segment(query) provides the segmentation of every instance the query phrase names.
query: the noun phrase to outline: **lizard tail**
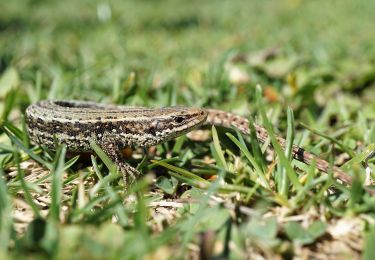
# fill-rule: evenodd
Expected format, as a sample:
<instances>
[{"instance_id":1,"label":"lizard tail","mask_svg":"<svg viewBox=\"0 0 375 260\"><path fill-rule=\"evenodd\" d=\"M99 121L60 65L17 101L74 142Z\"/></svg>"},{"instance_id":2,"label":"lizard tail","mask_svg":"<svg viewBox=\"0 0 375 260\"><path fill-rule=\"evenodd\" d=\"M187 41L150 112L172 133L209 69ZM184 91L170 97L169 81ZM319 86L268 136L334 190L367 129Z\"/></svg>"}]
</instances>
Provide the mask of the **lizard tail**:
<instances>
[{"instance_id":1,"label":"lizard tail","mask_svg":"<svg viewBox=\"0 0 375 260\"><path fill-rule=\"evenodd\" d=\"M250 135L249 120L241 116L223 111L219 110L211 109L206 109L208 114L206 122L203 124L208 125L220 126L222 127L235 129L245 135ZM351 185L353 181L353 178L338 167L336 166L331 167L331 166L328 162L324 160L319 158L313 154L304 150L300 147L293 145L292 150L292 157L297 160L310 165L315 161L316 167L321 171L327 173L332 169L334 177L340 180L346 184ZM263 143L267 141L269 137L266 129L257 124L253 124L255 129L257 138ZM277 140L284 151L286 148L286 139L277 136ZM373 195L375 195L375 190L367 189L367 191Z\"/></svg>"}]
</instances>

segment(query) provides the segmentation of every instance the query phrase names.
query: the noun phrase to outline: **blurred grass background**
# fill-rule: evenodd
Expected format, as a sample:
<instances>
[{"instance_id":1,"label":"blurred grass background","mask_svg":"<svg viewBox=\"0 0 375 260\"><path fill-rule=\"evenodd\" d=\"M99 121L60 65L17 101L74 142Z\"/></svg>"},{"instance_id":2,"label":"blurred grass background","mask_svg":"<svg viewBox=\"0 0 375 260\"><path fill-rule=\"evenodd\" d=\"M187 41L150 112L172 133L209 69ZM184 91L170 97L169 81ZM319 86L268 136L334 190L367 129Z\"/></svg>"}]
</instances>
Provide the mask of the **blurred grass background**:
<instances>
[{"instance_id":1,"label":"blurred grass background","mask_svg":"<svg viewBox=\"0 0 375 260\"><path fill-rule=\"evenodd\" d=\"M286 0L282 1L155 1L72 1L17 0L0 2L0 111L4 111L0 123L9 122L20 128L22 137L22 115L27 105L41 99L84 99L112 103L153 106L186 105L218 108L252 116L259 120L255 86L262 84L266 109L274 126L283 134L287 128L287 106L293 108L296 125L295 142L326 158L341 164L371 148L375 142L375 44L375 2L367 0L315 1ZM208 255L241 258L255 254L267 258L277 255L284 257L320 254L306 245L318 245L322 254L332 249L332 242L341 243L343 249L340 256L360 257L366 244L370 245L374 239L374 224L375 201L360 191L350 188L338 195L322 192L323 184L298 195L290 186L291 193L285 197L276 192L265 199L257 192L252 199L213 188L206 193L198 188L188 189L171 176L162 179L161 190L142 186L134 189L145 196L144 200L121 193L121 184L115 183L100 193L85 196L101 178L87 168L83 170L70 169L70 179L63 184L67 192L56 206L64 209L63 217L57 220L50 217L48 200L39 210L47 212L38 217L28 209L24 215L16 210L31 203L26 197L28 188L34 197L51 195L49 185L41 183L22 185L12 172L21 172L13 167L29 161L26 157L17 158L14 151L17 147L2 129L0 143L2 172L6 177L1 187L10 199L3 202L1 214L10 213L14 217L2 222L3 254L10 247L13 256L24 256L32 251L35 256L82 257L171 257L176 253L197 257L207 250ZM157 155L162 159L184 153L176 165L188 170L196 169L194 160L204 161L203 156L213 149L209 142L195 144L182 139L176 143L159 146ZM229 145L223 133L219 132L230 172L246 172L246 160ZM348 155L339 149L333 149L330 140L310 133L300 122L335 138L354 154ZM150 202L169 199L177 204L171 210L150 207ZM332 229L351 225L353 232L337 237ZM233 177L237 190L258 187ZM229 204L209 204L210 195L226 198ZM57 162L59 157L43 152L43 159ZM92 177L96 181L83 184L78 180ZM7 228L6 223L20 224L22 228ZM236 212L233 208L246 206L245 212ZM350 172L363 172L363 167L359 165ZM75 181L82 184L74 187L67 185ZM127 200L130 206L122 207L122 200ZM289 221L288 217L298 219L301 223ZM215 240L213 250L206 246ZM371 256L371 245L364 254ZM166 194L167 187L172 188L171 195ZM191 201L186 199L183 192L187 192ZM358 249L349 242L358 242ZM312 169L302 167L305 173ZM269 218L261 217L268 212Z\"/></svg>"}]
</instances>

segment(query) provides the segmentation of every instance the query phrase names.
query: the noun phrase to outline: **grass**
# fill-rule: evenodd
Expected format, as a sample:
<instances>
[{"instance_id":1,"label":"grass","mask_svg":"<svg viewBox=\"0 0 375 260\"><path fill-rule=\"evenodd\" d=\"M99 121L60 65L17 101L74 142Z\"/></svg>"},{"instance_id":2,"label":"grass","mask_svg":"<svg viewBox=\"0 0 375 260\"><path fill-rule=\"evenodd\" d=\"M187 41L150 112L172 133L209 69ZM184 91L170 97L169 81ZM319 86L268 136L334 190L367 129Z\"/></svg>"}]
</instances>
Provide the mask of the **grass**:
<instances>
[{"instance_id":1,"label":"grass","mask_svg":"<svg viewBox=\"0 0 375 260\"><path fill-rule=\"evenodd\" d=\"M370 1L340 1L340 5L331 1L254 1L250 4L240 1L87 1L26 1L16 0L3 5L0 23L0 257L61 258L144 258L148 257L169 258L246 258L260 256L267 258L317 257L329 255L339 258L373 258L375 199L364 191L365 167L375 170L372 154L375 141L375 72L375 37L373 32L374 3ZM252 138L224 129L205 129L144 151L134 148L128 161L144 173L134 185L124 191L121 178L108 158L97 148L98 157L71 156L63 146L53 152L29 143L23 113L30 103L47 99L82 99L110 103L144 106L160 106L181 105L218 108L237 113L265 126L271 134L269 142L276 146L274 152ZM347 186L309 166L290 159L290 149L284 152L276 145L275 134L286 137L288 148L293 143L301 146L343 169L354 177L353 186Z\"/></svg>"}]
</instances>

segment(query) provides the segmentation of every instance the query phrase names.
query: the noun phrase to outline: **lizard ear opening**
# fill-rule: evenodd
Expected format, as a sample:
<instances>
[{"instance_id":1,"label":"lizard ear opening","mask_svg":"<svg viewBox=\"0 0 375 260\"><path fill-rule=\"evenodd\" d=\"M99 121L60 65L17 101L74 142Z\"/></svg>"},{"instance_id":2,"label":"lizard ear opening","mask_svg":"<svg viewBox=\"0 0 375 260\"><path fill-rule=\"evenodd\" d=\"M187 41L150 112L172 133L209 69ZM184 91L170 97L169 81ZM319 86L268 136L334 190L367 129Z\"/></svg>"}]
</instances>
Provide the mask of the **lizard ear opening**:
<instances>
[{"instance_id":1,"label":"lizard ear opening","mask_svg":"<svg viewBox=\"0 0 375 260\"><path fill-rule=\"evenodd\" d=\"M152 123L149 129L149 133L154 136L156 135L157 129L159 125L159 121L157 120L153 122Z\"/></svg>"}]
</instances>

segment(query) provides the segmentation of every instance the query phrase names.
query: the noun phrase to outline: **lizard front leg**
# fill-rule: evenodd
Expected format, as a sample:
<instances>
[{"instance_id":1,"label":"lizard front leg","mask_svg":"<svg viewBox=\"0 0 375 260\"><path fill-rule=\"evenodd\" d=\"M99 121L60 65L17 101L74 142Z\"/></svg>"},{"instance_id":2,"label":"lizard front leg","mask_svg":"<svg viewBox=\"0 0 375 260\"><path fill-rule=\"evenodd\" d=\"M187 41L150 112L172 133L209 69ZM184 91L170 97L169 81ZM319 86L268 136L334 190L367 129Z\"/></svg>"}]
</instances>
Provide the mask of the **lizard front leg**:
<instances>
[{"instance_id":1,"label":"lizard front leg","mask_svg":"<svg viewBox=\"0 0 375 260\"><path fill-rule=\"evenodd\" d=\"M127 163L126 162L124 157L121 151L121 147L113 141L113 139L108 138L104 138L99 144L102 149L117 166L123 176L124 185L125 189L127 188L129 184L133 183L138 177L141 173L136 169Z\"/></svg>"}]
</instances>

